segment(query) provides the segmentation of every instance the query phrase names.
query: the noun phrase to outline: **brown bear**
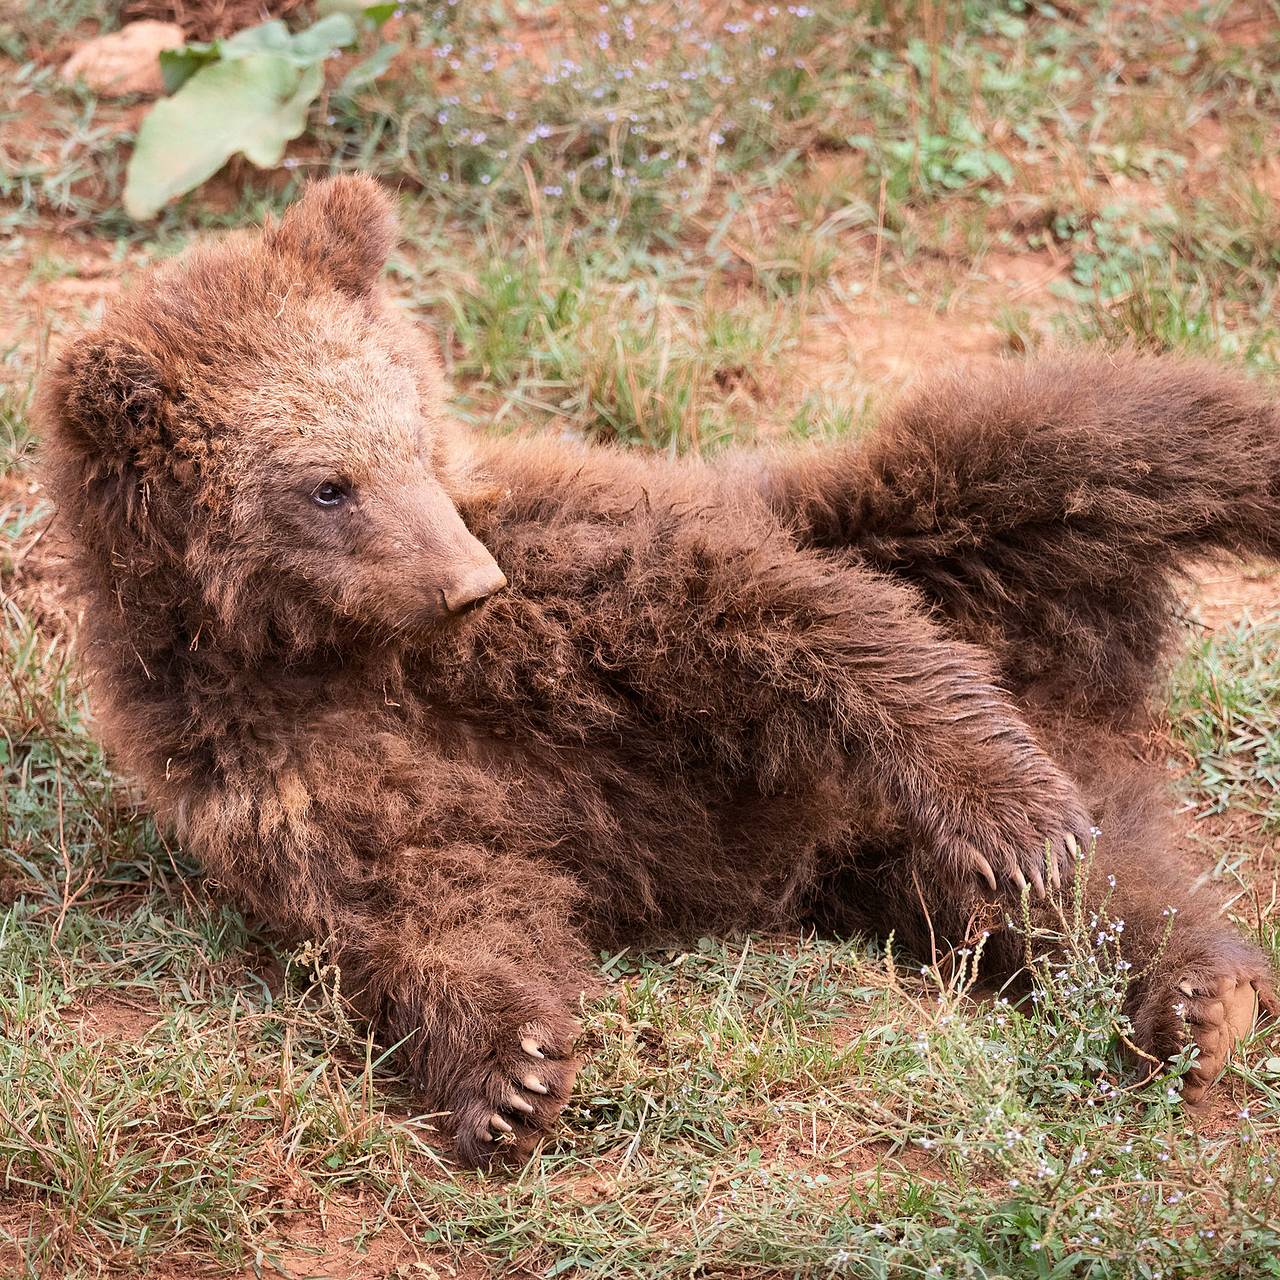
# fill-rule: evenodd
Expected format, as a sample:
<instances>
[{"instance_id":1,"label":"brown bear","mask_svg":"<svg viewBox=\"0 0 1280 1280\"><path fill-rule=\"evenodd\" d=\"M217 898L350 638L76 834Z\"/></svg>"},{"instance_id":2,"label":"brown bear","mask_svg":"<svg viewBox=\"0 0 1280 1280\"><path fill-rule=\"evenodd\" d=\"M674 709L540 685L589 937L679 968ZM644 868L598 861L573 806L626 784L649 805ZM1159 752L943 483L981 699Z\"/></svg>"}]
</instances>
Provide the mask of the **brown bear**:
<instances>
[{"instance_id":1,"label":"brown bear","mask_svg":"<svg viewBox=\"0 0 1280 1280\"><path fill-rule=\"evenodd\" d=\"M571 1089L579 997L591 984L591 947L805 923L889 934L927 957L961 946L988 920L987 972L1003 980L1023 965L1024 939L1001 923L1017 902L1071 877L1097 823L1096 881L1118 881L1110 906L1135 964L1128 1004L1140 1050L1162 1059L1192 1034L1200 1050L1184 1091L1198 1098L1270 995L1265 958L1184 885L1161 828L1162 788L1131 747L1171 632L1178 567L1211 551L1280 554L1280 415L1247 383L1203 365L1086 354L943 382L907 400L866 440L820 449L678 463L553 440L486 439L449 423L437 360L378 285L396 230L388 199L373 181L348 176L312 186L276 225L196 250L148 275L97 329L72 341L45 377L40 402L49 484L62 512L85 610L84 648L102 734L166 823L227 893L290 939L320 939L340 965L343 991L391 1044L425 1105L448 1114L461 1159L483 1165L501 1148L525 1149L550 1126Z\"/></svg>"}]
</instances>

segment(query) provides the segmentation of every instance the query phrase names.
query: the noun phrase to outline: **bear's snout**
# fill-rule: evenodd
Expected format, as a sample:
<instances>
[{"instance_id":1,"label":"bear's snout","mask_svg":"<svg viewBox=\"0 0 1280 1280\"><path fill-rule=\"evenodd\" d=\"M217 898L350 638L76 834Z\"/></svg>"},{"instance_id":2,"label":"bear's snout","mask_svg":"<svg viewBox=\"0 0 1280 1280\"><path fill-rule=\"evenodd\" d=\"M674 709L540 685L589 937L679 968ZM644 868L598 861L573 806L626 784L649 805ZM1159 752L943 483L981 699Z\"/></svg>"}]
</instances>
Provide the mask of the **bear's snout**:
<instances>
[{"instance_id":1,"label":"bear's snout","mask_svg":"<svg viewBox=\"0 0 1280 1280\"><path fill-rule=\"evenodd\" d=\"M465 570L452 582L443 587L441 592L445 608L450 614L461 614L476 608L491 596L507 585L507 579L497 564L491 558L487 563L476 565Z\"/></svg>"},{"instance_id":2,"label":"bear's snout","mask_svg":"<svg viewBox=\"0 0 1280 1280\"><path fill-rule=\"evenodd\" d=\"M507 585L507 578L486 546L470 532L453 501L438 483L417 481L393 490L382 490L370 507L381 515L389 553L379 570L380 576L389 575L388 596L398 596L407 588L428 617L457 616L471 611Z\"/></svg>"}]
</instances>

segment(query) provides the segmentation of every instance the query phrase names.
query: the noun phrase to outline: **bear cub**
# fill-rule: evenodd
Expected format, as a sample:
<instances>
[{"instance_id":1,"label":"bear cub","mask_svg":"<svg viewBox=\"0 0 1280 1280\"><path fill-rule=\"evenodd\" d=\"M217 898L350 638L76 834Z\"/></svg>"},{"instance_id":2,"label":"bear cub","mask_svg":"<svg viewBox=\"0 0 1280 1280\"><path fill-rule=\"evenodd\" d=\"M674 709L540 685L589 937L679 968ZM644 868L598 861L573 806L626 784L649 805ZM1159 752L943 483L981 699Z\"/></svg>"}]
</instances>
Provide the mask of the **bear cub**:
<instances>
[{"instance_id":1,"label":"bear cub","mask_svg":"<svg viewBox=\"0 0 1280 1280\"><path fill-rule=\"evenodd\" d=\"M1171 851L1162 783L1134 750L1173 631L1179 567L1206 554L1280 555L1280 414L1250 385L1210 366L1082 354L933 382L893 411L867 439L818 448L675 462L553 440L488 439L449 422L438 360L378 284L396 229L389 201L373 180L346 176L313 185L278 223L196 249L153 272L53 363L39 394L47 467L84 609L82 648L104 741L215 884L289 940L318 939L341 967L344 993L390 1044L425 1105L446 1114L461 1160L482 1166L503 1150L525 1151L551 1127L573 1084L578 1009L594 947L806 924L879 933L938 960L988 929L984 965L997 982L1020 971L1024 940L1002 924L1024 894L1038 913L1051 887L1068 883L1099 830L1091 882L1117 881L1106 911L1122 918L1135 976L1128 998L1138 1049L1156 1060L1199 1046L1183 1091L1198 1099L1272 997L1266 959L1187 884Z\"/></svg>"}]
</instances>

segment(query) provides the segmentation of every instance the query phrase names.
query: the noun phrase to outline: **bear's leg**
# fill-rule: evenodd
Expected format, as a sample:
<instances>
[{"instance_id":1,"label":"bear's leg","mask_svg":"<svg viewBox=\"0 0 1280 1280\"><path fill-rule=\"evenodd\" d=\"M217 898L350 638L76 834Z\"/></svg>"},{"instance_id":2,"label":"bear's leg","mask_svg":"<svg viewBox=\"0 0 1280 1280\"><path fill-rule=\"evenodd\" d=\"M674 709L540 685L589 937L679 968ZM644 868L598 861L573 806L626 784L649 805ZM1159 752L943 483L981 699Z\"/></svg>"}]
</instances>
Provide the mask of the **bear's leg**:
<instances>
[{"instance_id":1,"label":"bear's leg","mask_svg":"<svg viewBox=\"0 0 1280 1280\"><path fill-rule=\"evenodd\" d=\"M575 923L582 893L574 878L516 842L508 796L492 779L444 760L397 754L396 743L385 737L374 759L389 770L382 780L371 779L367 743L357 742L314 760L308 774L257 772L243 789L217 791L187 816L180 833L210 875L246 909L296 941L314 940L337 969L339 990L394 1054L421 1105L455 1135L458 1156L479 1167L505 1152L525 1153L551 1127L569 1095L575 1072L576 1011L583 993L594 987L590 954ZM364 768L367 798L348 784Z\"/></svg>"},{"instance_id":2,"label":"bear's leg","mask_svg":"<svg viewBox=\"0 0 1280 1280\"><path fill-rule=\"evenodd\" d=\"M839 615L841 632L819 656L851 731L849 761L856 786L865 785L867 795L859 797L860 820L876 814L881 797L890 803L880 819L914 836L910 871L928 885L930 896L962 904L982 885L993 893L1030 885L1036 898L1069 872L1075 852L1088 841L1091 824L1086 803L1042 747L1033 730L990 679L979 652L942 634L900 585L865 571L848 576L856 606ZM815 648L821 636L812 627L804 639ZM875 841L875 816L863 836Z\"/></svg>"},{"instance_id":3,"label":"bear's leg","mask_svg":"<svg viewBox=\"0 0 1280 1280\"><path fill-rule=\"evenodd\" d=\"M352 970L355 1006L375 1023L383 1040L400 1046L397 1054L424 1105L441 1115L445 1128L454 1135L457 1155L467 1165L483 1167L506 1151L524 1155L552 1126L570 1094L576 1068L573 1045L579 1028L566 994L505 963L461 949L449 953L433 945L414 946L411 927L371 940L376 951L342 955L344 979ZM584 973L579 985L590 985Z\"/></svg>"},{"instance_id":4,"label":"bear's leg","mask_svg":"<svg viewBox=\"0 0 1280 1280\"><path fill-rule=\"evenodd\" d=\"M1133 1025L1131 1042L1143 1057L1138 1066L1148 1072L1194 1043L1200 1052L1184 1078L1184 1098L1197 1103L1222 1073L1237 1043L1252 1032L1258 1015L1279 1013L1266 955L1222 916L1221 903L1210 888L1187 889L1188 876L1157 831L1145 830L1142 849L1132 846L1119 818L1105 823L1092 868L1086 902L1098 919L1088 930L1094 939L1101 934L1131 968L1125 1011ZM996 951L1016 949L1011 938Z\"/></svg>"},{"instance_id":5,"label":"bear's leg","mask_svg":"<svg viewBox=\"0 0 1280 1280\"><path fill-rule=\"evenodd\" d=\"M945 634L903 584L859 566L836 566L829 558L742 536L717 524L709 533L697 526L681 531L649 561L635 557L636 584L625 580L617 600L600 596L577 641L628 697L627 711L664 734L663 747L712 777L717 787L783 803L835 778L847 783L848 804L867 816L844 815L852 825L893 823L917 834L918 867L933 883L984 882L993 890L1031 884L1037 893L1071 867L1072 851L1088 840L1090 818L1074 784L1056 766L987 667L987 655Z\"/></svg>"},{"instance_id":6,"label":"bear's leg","mask_svg":"<svg viewBox=\"0 0 1280 1280\"><path fill-rule=\"evenodd\" d=\"M562 904L542 897L524 874L506 881L490 867L476 894L468 894L464 883L445 886L434 902L386 919L365 922L366 934L337 946L336 957L355 1007L376 1026L382 1042L398 1045L398 1057L423 1105L440 1114L463 1163L481 1168L505 1152L523 1155L550 1130L569 1096L575 1073L576 1006L581 993L592 985L583 944L554 917ZM505 910L496 903L505 890L517 895Z\"/></svg>"},{"instance_id":7,"label":"bear's leg","mask_svg":"<svg viewBox=\"0 0 1280 1280\"><path fill-rule=\"evenodd\" d=\"M994 654L1001 681L1021 702L1126 727L1140 720L1175 622L1177 575L1195 560L1224 554L1280 559L1280 411L1265 388L1219 367L1167 358L1145 359L1092 353L1036 360L928 380L893 407L867 439L848 446L780 454L757 464L752 480L801 545L848 556L915 584L955 633Z\"/></svg>"},{"instance_id":8,"label":"bear's leg","mask_svg":"<svg viewBox=\"0 0 1280 1280\"><path fill-rule=\"evenodd\" d=\"M1176 1056L1187 1043L1196 1043L1200 1052L1184 1081L1184 1098L1195 1103L1220 1075L1235 1044L1251 1032L1259 1012L1278 1013L1269 962L1260 947L1247 940L1224 915L1222 900L1212 885L1194 885L1192 871L1177 854L1167 785L1154 769L1114 742L1108 745L1081 730L1072 753L1102 828L1088 878L1087 901L1100 918L1095 930L1111 936L1130 968L1131 979L1125 1010L1133 1024L1133 1044L1159 1062Z\"/></svg>"},{"instance_id":9,"label":"bear's leg","mask_svg":"<svg viewBox=\"0 0 1280 1280\"><path fill-rule=\"evenodd\" d=\"M1197 1103L1220 1076L1239 1041L1251 1034L1262 1013L1274 1018L1279 1011L1266 959L1228 926L1203 913L1176 921L1167 956L1156 962L1150 975L1138 981L1127 1009L1134 1026L1133 1041L1140 1050L1161 1061L1172 1058L1193 1040L1200 1052L1184 1078L1183 1096L1190 1103ZM1115 908L1122 912L1128 905L1122 896Z\"/></svg>"},{"instance_id":10,"label":"bear's leg","mask_svg":"<svg viewBox=\"0 0 1280 1280\"><path fill-rule=\"evenodd\" d=\"M1102 831L1090 856L1083 890L1088 943L1102 933L1128 967L1129 983L1124 1010L1131 1021L1139 1068L1150 1070L1195 1043L1200 1053L1184 1079L1184 1098L1196 1103L1221 1073L1234 1046L1252 1031L1257 1015L1280 1015L1270 966L1262 949L1245 939L1224 915L1211 887L1188 888L1190 876L1172 851L1166 790L1146 765L1113 757L1096 763L1095 787L1085 787ZM982 945L981 978L986 985L1026 990L1026 940L1019 910L975 891L966 896L940 892L914 869L910 849L888 841L882 848L845 861L822 886L812 914L819 925L840 932L860 930L889 935L906 954L949 968L959 951ZM1054 905L1030 903L1028 909L1046 955L1063 924ZM1069 914L1071 890L1066 890L1064 910Z\"/></svg>"},{"instance_id":11,"label":"bear's leg","mask_svg":"<svg viewBox=\"0 0 1280 1280\"><path fill-rule=\"evenodd\" d=\"M1277 1013L1270 964L1260 947L1245 939L1224 915L1221 899L1213 886L1194 883L1194 872L1178 854L1167 779L1126 740L1084 725L1059 725L1052 731L1055 754L1066 762L1088 796L1101 828L1089 880L1089 895L1104 919L1125 921L1118 938L1133 975L1126 1007L1134 1026L1133 1040L1141 1051L1161 1060L1175 1056L1189 1040L1199 1045L1200 1056L1187 1075L1183 1096L1195 1102L1219 1075L1234 1044L1251 1031L1258 1012Z\"/></svg>"}]
</instances>

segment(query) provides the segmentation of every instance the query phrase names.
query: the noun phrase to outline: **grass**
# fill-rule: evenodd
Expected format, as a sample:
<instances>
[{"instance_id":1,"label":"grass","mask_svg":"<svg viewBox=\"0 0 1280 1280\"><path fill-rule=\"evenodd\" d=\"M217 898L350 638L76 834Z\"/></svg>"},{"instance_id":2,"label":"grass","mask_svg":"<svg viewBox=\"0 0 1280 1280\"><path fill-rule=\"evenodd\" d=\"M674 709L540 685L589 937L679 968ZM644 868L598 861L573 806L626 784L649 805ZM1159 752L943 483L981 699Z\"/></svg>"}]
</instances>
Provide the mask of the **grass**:
<instances>
[{"instance_id":1,"label":"grass","mask_svg":"<svg viewBox=\"0 0 1280 1280\"><path fill-rule=\"evenodd\" d=\"M888 0L742 6L660 3L412 5L390 30L405 46L386 78L346 99L331 88L279 173L236 167L145 227L125 218L118 197L138 111L61 84L54 53L115 8L44 0L0 13L0 716L0 1271L15 1276L185 1275L698 1276L1246 1277L1280 1276L1280 1058L1261 1036L1233 1067L1211 1117L1192 1123L1169 1095L1171 1075L1141 1085L1114 1057L1123 973L1066 901L1064 968L1039 972L1035 1007L1012 1009L865 941L780 936L702 940L687 951L601 956L607 994L585 1012L589 1055L561 1136L514 1179L459 1174L439 1155L432 1127L334 998L334 976L210 900L182 851L166 845L94 744L34 478L29 382L44 349L99 305L80 280L116 276L285 204L305 175L366 166L403 191L407 235L388 276L396 294L440 334L459 414L485 429L559 431L656 451L712 451L736 442L831 439L856 433L922 363L1027 351L1061 338L1226 358L1270 379L1280 358L1274 303L1280 239L1272 140L1280 120L1280 48L1273 7L1215 1L1131 14L1109 5ZM1188 806L1223 829L1204 870L1232 888L1237 913L1280 956L1280 914L1275 905L1280 632L1260 611L1249 623L1189 640L1167 696L1168 739Z\"/></svg>"},{"instance_id":2,"label":"grass","mask_svg":"<svg viewBox=\"0 0 1280 1280\"><path fill-rule=\"evenodd\" d=\"M1220 635L1204 637L1191 646L1177 680L1170 715L1178 740L1196 763L1194 793L1206 813L1222 813L1232 809L1257 815L1264 831L1280 832L1280 703L1276 696L1276 673L1280 668L1280 625L1272 618L1245 621Z\"/></svg>"},{"instance_id":3,"label":"grass","mask_svg":"<svg viewBox=\"0 0 1280 1280\"><path fill-rule=\"evenodd\" d=\"M7 384L0 387L0 477L21 472L27 469L31 460L34 442L29 426L29 413L31 389L29 384Z\"/></svg>"}]
</instances>

